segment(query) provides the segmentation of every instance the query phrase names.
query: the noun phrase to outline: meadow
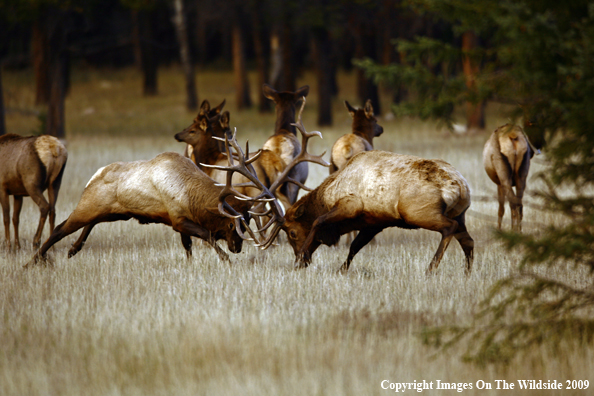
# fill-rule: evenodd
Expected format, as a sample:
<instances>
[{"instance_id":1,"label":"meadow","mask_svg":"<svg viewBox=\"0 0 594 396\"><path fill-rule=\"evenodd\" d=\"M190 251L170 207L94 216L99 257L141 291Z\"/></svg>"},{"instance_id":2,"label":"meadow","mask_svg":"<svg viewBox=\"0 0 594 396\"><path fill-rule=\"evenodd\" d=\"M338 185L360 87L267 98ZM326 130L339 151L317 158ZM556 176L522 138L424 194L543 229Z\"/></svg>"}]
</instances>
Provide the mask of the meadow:
<instances>
[{"instance_id":1,"label":"meadow","mask_svg":"<svg viewBox=\"0 0 594 396\"><path fill-rule=\"evenodd\" d=\"M591 350L555 355L546 348L535 348L513 361L509 367L477 367L461 362L462 347L443 353L423 344L419 333L430 326L472 323L473 314L493 283L515 270L521 259L519 252L506 252L492 234L496 221L495 185L487 178L482 165L482 148L491 130L507 121L499 107L489 106L487 132L468 136L454 136L436 124L383 116L378 119L386 132L374 141L377 149L447 160L467 178L475 197L467 216L467 227L475 242L474 270L469 277L464 277L464 255L458 244L452 241L435 276L423 275L439 243L439 235L431 231L387 229L357 255L347 276L335 274L349 252L347 244L318 248L308 269L293 270L294 253L286 241L264 252L245 242L242 253L231 256L231 264L221 262L213 250L195 239L193 259L187 260L177 233L162 225L141 225L133 220L96 226L80 254L67 260L67 251L79 233L64 239L49 252L55 267L20 268L34 255L31 242L40 213L30 199L25 199L21 222L22 249L14 254L0 248L0 395L377 395L395 392L381 387L383 382L425 382L470 383L464 394L525 394L525 389L496 390L497 380L594 380L594 354ZM57 222L63 221L75 207L88 180L98 168L113 162L151 158L163 151L183 152L183 145L172 138L196 117L184 108L182 72L174 67L160 70L158 96L145 98L140 95L141 75L134 70L82 69L75 72L66 105L68 161L57 206ZM256 109L239 112L234 107L231 73L223 71L203 71L198 74L199 97L216 105L225 99L241 144L250 139L250 147L260 147L273 130L274 114L259 114ZM298 82L312 86L302 121L308 130L322 130L324 140L312 139L311 153L327 151L338 137L350 131L350 118L342 103L346 98L355 107L354 74L341 73L332 127L316 127L316 89L314 76L305 72ZM28 136L38 129L31 70L3 72L8 131ZM558 219L540 210L531 194L540 186L534 175L545 168L543 158L532 164L524 217L524 232L535 232ZM328 169L312 164L307 185L316 187L328 175ZM562 389L538 394L591 394L591 390L574 391ZM261 93L253 79L251 84L253 101ZM433 390L425 394L455 394L457 390ZM493 386L493 390L476 389L481 380ZM570 282L583 282L583 274L572 273ZM504 226L510 228L509 207ZM384 92L385 110L388 106L388 92Z\"/></svg>"}]
</instances>

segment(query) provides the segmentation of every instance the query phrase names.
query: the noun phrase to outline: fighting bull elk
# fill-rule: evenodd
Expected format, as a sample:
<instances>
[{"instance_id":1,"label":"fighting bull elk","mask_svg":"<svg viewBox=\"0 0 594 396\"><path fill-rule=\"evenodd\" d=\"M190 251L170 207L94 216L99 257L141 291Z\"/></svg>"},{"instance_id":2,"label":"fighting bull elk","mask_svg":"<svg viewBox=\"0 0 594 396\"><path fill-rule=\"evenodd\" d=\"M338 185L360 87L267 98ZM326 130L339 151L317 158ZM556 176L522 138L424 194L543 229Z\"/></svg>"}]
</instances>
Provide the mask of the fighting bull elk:
<instances>
[{"instance_id":1,"label":"fighting bull elk","mask_svg":"<svg viewBox=\"0 0 594 396\"><path fill-rule=\"evenodd\" d=\"M472 270L474 243L465 226L465 213L470 205L470 189L467 182L461 174L449 164L441 160L432 160L380 151L369 151L358 154L341 170L331 175L318 187L304 196L283 215L275 201L270 205L271 219L265 227L272 228L267 238L257 244L265 249L270 246L281 229L285 231L296 256L296 267L307 267L315 250L322 244L334 245L341 235L358 229L358 234L350 246L348 256L340 271L347 271L351 262L358 251L383 229L394 226L409 229L422 228L439 232L442 236L439 246L426 272L430 274L437 269L442 257L452 238L459 242L466 256L466 275ZM278 181L268 190L247 168L240 148L235 141L229 142L236 151L240 159L238 166L218 167L229 172L239 172L250 178L263 191L262 196L273 198L274 192L295 165L305 161L323 162L321 156L315 157L307 154L307 140L314 135L322 136L319 132L305 132L300 116L296 125L303 135L303 150L285 169Z\"/></svg>"},{"instance_id":2,"label":"fighting bull elk","mask_svg":"<svg viewBox=\"0 0 594 396\"><path fill-rule=\"evenodd\" d=\"M14 196L13 224L15 233L15 247L20 249L19 232L19 218L24 196L30 196L40 209L40 219L33 241L35 247L39 246L42 233L46 220L49 214L50 233L54 230L55 218L55 207L67 158L67 151L63 144L55 137L45 135L37 137L23 137L13 134L8 134L0 137L0 202L2 207L7 249L11 249L10 236L10 195ZM49 203L42 194L47 188Z\"/></svg>"},{"instance_id":3,"label":"fighting bull elk","mask_svg":"<svg viewBox=\"0 0 594 396\"><path fill-rule=\"evenodd\" d=\"M72 257L80 251L94 226L100 223L136 218L141 224L156 223L166 224L181 234L182 243L188 257L191 257L191 236L202 239L212 246L222 260L228 260L228 256L215 242L220 239L226 239L230 252L237 253L241 251L243 240L247 238L242 231L250 217L248 211L254 202L238 199L229 195L229 186L223 187L218 185L187 158L177 153L168 152L160 154L153 159L131 162L118 162L99 169L92 177L85 188L78 204L70 216L55 229L27 266L34 264L44 259L49 248L65 237L83 228L81 235L68 252L68 257ZM233 216L228 217L220 213L218 206L232 212ZM251 234L249 227L246 231Z\"/></svg>"},{"instance_id":4,"label":"fighting bull elk","mask_svg":"<svg viewBox=\"0 0 594 396\"><path fill-rule=\"evenodd\" d=\"M275 108L276 118L274 135L268 138L263 147L263 149L272 151L281 158L285 166L289 164L298 154L302 150L296 134L295 121L296 105L298 101L305 98L309 92L309 86L304 86L293 92L290 91L278 92L268 85L264 83L263 88L263 96L275 102ZM308 164L305 162L301 162L293 167L289 175L292 179L297 181L304 186L308 176ZM296 202L300 186L293 183L286 183L281 186L279 191L282 195L286 196L291 204Z\"/></svg>"},{"instance_id":5,"label":"fighting bull elk","mask_svg":"<svg viewBox=\"0 0 594 396\"><path fill-rule=\"evenodd\" d=\"M383 132L383 127L378 124L374 112L371 101L367 100L363 109L355 109L346 101L344 102L347 109L352 118L352 133L344 135L335 142L331 151L331 157L330 174L342 169L351 158L360 152L373 150L373 138L380 136Z\"/></svg>"},{"instance_id":6,"label":"fighting bull elk","mask_svg":"<svg viewBox=\"0 0 594 396\"><path fill-rule=\"evenodd\" d=\"M505 210L505 198L510 203L512 230L521 232L521 224L523 216L523 205L522 201L531 160L535 151L520 126L506 124L496 129L485 144L483 152L483 160L485 169L489 177L497 186L499 207L498 214L498 226L500 230ZM512 187L516 189L515 194Z\"/></svg>"}]
</instances>

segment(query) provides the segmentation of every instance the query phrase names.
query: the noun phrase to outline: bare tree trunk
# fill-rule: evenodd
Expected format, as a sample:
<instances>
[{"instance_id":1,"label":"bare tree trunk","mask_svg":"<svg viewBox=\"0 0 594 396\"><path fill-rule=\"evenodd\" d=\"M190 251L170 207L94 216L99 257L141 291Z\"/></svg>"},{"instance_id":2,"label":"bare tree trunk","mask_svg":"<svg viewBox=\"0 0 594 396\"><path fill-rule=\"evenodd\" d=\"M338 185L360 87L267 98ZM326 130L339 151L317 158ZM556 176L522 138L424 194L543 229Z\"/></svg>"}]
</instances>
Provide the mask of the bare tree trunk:
<instances>
[{"instance_id":1,"label":"bare tree trunk","mask_svg":"<svg viewBox=\"0 0 594 396\"><path fill-rule=\"evenodd\" d=\"M49 54L48 58L49 72L48 76L49 80L49 98L46 128L46 134L61 138L65 138L65 93L66 87L65 80L66 74L64 69L66 36L65 26L65 17L61 10L53 8L47 11L48 23L46 27L49 46L47 52Z\"/></svg>"},{"instance_id":2,"label":"bare tree trunk","mask_svg":"<svg viewBox=\"0 0 594 396\"><path fill-rule=\"evenodd\" d=\"M198 100L193 68L190 56L190 51L186 25L184 15L183 0L174 0L174 11L175 9L173 20L177 35L180 49L180 58L186 81L186 86L187 100L186 105L188 110L193 111L197 109L198 105Z\"/></svg>"},{"instance_id":3,"label":"bare tree trunk","mask_svg":"<svg viewBox=\"0 0 594 396\"><path fill-rule=\"evenodd\" d=\"M34 21L32 29L31 45L32 51L32 57L35 79L36 88L35 105L44 105L49 103L49 84L48 75L49 71L48 64L48 42L46 22L45 20L46 16L42 14Z\"/></svg>"},{"instance_id":4,"label":"bare tree trunk","mask_svg":"<svg viewBox=\"0 0 594 396\"><path fill-rule=\"evenodd\" d=\"M332 125L332 71L331 58L332 44L327 29L320 28L313 32L314 51L316 62L316 70L318 86L318 125L323 126Z\"/></svg>"},{"instance_id":5,"label":"bare tree trunk","mask_svg":"<svg viewBox=\"0 0 594 396\"><path fill-rule=\"evenodd\" d=\"M0 135L6 134L5 113L3 96L2 77L2 64L0 61Z\"/></svg>"},{"instance_id":6,"label":"bare tree trunk","mask_svg":"<svg viewBox=\"0 0 594 396\"><path fill-rule=\"evenodd\" d=\"M357 95L362 106L369 98L371 100L375 115L381 114L381 110L379 98L379 93L377 85L370 79L365 76L364 71L358 68L356 73L357 81ZM360 59L365 57L369 57L376 60L376 56L375 37L372 33L368 32L359 24L357 29L358 33L356 38L355 49L355 58Z\"/></svg>"},{"instance_id":7,"label":"bare tree trunk","mask_svg":"<svg viewBox=\"0 0 594 396\"><path fill-rule=\"evenodd\" d=\"M143 77L143 96L153 96L158 94L157 82L158 63L154 52L151 15L154 11L146 11L142 10L138 12L139 35L141 62Z\"/></svg>"},{"instance_id":8,"label":"bare tree trunk","mask_svg":"<svg viewBox=\"0 0 594 396\"><path fill-rule=\"evenodd\" d=\"M297 89L296 84L296 74L294 68L293 56L292 51L293 30L290 24L289 18L288 16L283 27L281 27L280 38L281 36L281 52L283 68L282 73L281 85L280 89L288 91L294 91Z\"/></svg>"},{"instance_id":9,"label":"bare tree trunk","mask_svg":"<svg viewBox=\"0 0 594 396\"><path fill-rule=\"evenodd\" d=\"M134 62L135 66L138 70L142 70L142 54L141 45L140 30L139 11L135 9L131 10L132 30L132 38L133 48Z\"/></svg>"},{"instance_id":10,"label":"bare tree trunk","mask_svg":"<svg viewBox=\"0 0 594 396\"><path fill-rule=\"evenodd\" d=\"M234 82L236 94L236 101L238 110L251 107L251 102L249 86L249 82L247 76L246 63L245 59L243 37L240 23L234 23L232 29L232 38L234 77Z\"/></svg>"},{"instance_id":11,"label":"bare tree trunk","mask_svg":"<svg viewBox=\"0 0 594 396\"><path fill-rule=\"evenodd\" d=\"M258 87L262 87L264 83L269 83L269 64L264 45L262 27L261 29L262 24L260 16L261 12L257 7L259 3L255 2L251 10L254 45L257 67ZM270 112L272 109L270 100L261 93L257 95L258 99L258 106L259 112Z\"/></svg>"},{"instance_id":12,"label":"bare tree trunk","mask_svg":"<svg viewBox=\"0 0 594 396\"><path fill-rule=\"evenodd\" d=\"M480 63L475 59L469 56L468 52L473 50L477 45L478 40L476 34L472 31L467 31L462 34L463 67L463 70L465 77L466 86L472 96L477 94L476 77L480 69ZM466 105L467 127L467 131L472 132L484 129L485 125L485 104L483 100L477 103L471 101L467 101Z\"/></svg>"}]
</instances>

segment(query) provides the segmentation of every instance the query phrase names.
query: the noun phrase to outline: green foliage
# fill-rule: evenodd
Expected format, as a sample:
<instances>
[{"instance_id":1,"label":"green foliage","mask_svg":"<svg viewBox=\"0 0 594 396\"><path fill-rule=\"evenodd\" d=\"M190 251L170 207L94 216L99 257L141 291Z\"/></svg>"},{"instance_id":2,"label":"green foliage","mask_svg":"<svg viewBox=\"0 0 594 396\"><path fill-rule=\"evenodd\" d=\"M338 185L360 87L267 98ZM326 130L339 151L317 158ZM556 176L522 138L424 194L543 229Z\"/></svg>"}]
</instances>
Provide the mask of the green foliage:
<instances>
[{"instance_id":1,"label":"green foliage","mask_svg":"<svg viewBox=\"0 0 594 396\"><path fill-rule=\"evenodd\" d=\"M398 65L379 65L367 59L357 64L378 80L395 85L403 83L416 91L412 99L395 107L396 112L451 122L451 108L468 100L475 101L483 98L518 105L511 115L516 118L523 116L533 124L525 129L533 140L547 136L546 155L550 166L538 176L548 188L538 192L542 213L550 212L554 221L536 234L496 233L506 249L520 251L523 257L517 271L496 284L482 303L473 323L468 326L427 329L423 335L425 342L444 348L462 344L466 346L465 360L483 365L490 363L509 363L520 352L544 345L556 350L593 344L594 338L594 135L591 131L594 120L594 46L594 5L586 1L562 2L525 0L517 1L497 1L419 0L413 2L415 9L447 19L457 34L473 29L484 45L471 55L482 63L474 99L465 85L459 67L463 54L459 49L435 39L418 38L410 42L396 42L396 49L407 54L406 61Z\"/></svg>"}]
</instances>

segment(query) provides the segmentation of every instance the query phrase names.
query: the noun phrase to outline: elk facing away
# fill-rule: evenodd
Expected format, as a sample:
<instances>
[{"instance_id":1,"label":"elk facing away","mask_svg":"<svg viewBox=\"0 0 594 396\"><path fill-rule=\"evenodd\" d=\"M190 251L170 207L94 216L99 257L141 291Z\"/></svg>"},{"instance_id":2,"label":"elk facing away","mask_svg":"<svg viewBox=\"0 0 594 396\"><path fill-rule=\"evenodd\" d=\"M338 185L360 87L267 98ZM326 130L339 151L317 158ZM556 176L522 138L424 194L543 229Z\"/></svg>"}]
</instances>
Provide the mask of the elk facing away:
<instances>
[{"instance_id":1,"label":"elk facing away","mask_svg":"<svg viewBox=\"0 0 594 396\"><path fill-rule=\"evenodd\" d=\"M267 139L263 147L263 149L272 151L280 157L286 166L296 157L301 150L301 146L296 136L295 121L296 106L297 102L308 95L309 91L309 86L304 86L300 88L295 92L286 91L282 92L278 92L268 85L264 83L263 88L264 96L275 102L275 106L276 118L274 135ZM292 170L288 176L304 185L308 176L308 164L305 162L299 162ZM296 202L300 186L289 182L280 187L279 192L286 196L291 204Z\"/></svg>"},{"instance_id":2,"label":"elk facing away","mask_svg":"<svg viewBox=\"0 0 594 396\"><path fill-rule=\"evenodd\" d=\"M226 239L230 252L237 253L241 251L243 239L241 228L245 226L245 219L249 220L247 211L252 206L251 202L228 197L227 188L219 186L188 159L179 154L170 152L160 154L151 160L130 162L119 162L111 164L98 170L87 184L76 207L68 219L58 226L27 266L44 259L48 249L63 238L84 227L80 236L69 251L68 256L73 256L81 249L94 226L100 223L136 218L141 224L160 223L168 225L181 234L182 243L189 258L191 254L191 236L205 240L215 249L221 259L228 260L228 256L215 242L220 239ZM218 207L227 207L231 205L240 213L232 212L232 217L221 214Z\"/></svg>"},{"instance_id":3,"label":"elk facing away","mask_svg":"<svg viewBox=\"0 0 594 396\"><path fill-rule=\"evenodd\" d=\"M498 216L498 228L501 229L502 220L505 210L504 204L507 196L511 211L512 230L520 232L523 213L523 207L522 200L530 165L530 161L535 153L521 127L507 124L496 129L484 146L483 159L485 169L489 177L497 186L499 207ZM516 187L515 193L511 187Z\"/></svg>"},{"instance_id":4,"label":"elk facing away","mask_svg":"<svg viewBox=\"0 0 594 396\"><path fill-rule=\"evenodd\" d=\"M267 239L258 244L264 248L269 247L282 228L285 231L296 256L296 267L305 267L310 263L312 254L321 244L334 245L341 235L356 230L360 231L350 246L349 255L340 270L347 271L351 262L358 251L383 229L395 226L408 229L422 228L439 232L442 236L439 246L426 272L428 274L436 270L442 257L452 238L457 238L466 256L466 275L471 273L473 260L474 242L466 229L465 214L470 205L470 189L467 182L461 174L449 164L441 160L430 160L408 155L402 155L380 151L367 151L357 155L341 170L331 175L318 187L304 196L283 215L276 209L279 205L273 205L270 209L274 214L267 226L273 225ZM298 126L304 136L303 151L285 170L269 193L260 182L259 186L265 195L272 197L273 191L287 174L292 166L304 161L322 161L320 157L312 157L306 151L307 139L319 132L306 133L300 116ZM241 170L236 167L227 169L247 173L246 169ZM232 143L238 152L238 145Z\"/></svg>"},{"instance_id":5,"label":"elk facing away","mask_svg":"<svg viewBox=\"0 0 594 396\"><path fill-rule=\"evenodd\" d=\"M330 174L342 169L346 164L348 160L360 152L373 150L373 138L379 136L383 133L383 127L377 124L377 119L375 118L373 108L370 100L367 101L363 109L354 109L346 100L344 103L349 113L353 119L352 126L352 133L343 136L336 141L331 150L331 157Z\"/></svg>"},{"instance_id":6,"label":"elk facing away","mask_svg":"<svg viewBox=\"0 0 594 396\"><path fill-rule=\"evenodd\" d=\"M18 228L19 228L19 217L24 196L30 196L40 209L40 218L38 227L33 240L33 245L38 248L47 216L49 215L50 232L54 230L55 218L55 207L67 158L67 151L63 144L55 137L45 135L37 137L23 137L13 134L8 134L0 137L0 202L2 207L6 244L10 250L10 207L9 196L14 195L14 202L13 223L15 231L15 247L20 248ZM47 188L49 203L42 194Z\"/></svg>"}]
</instances>

